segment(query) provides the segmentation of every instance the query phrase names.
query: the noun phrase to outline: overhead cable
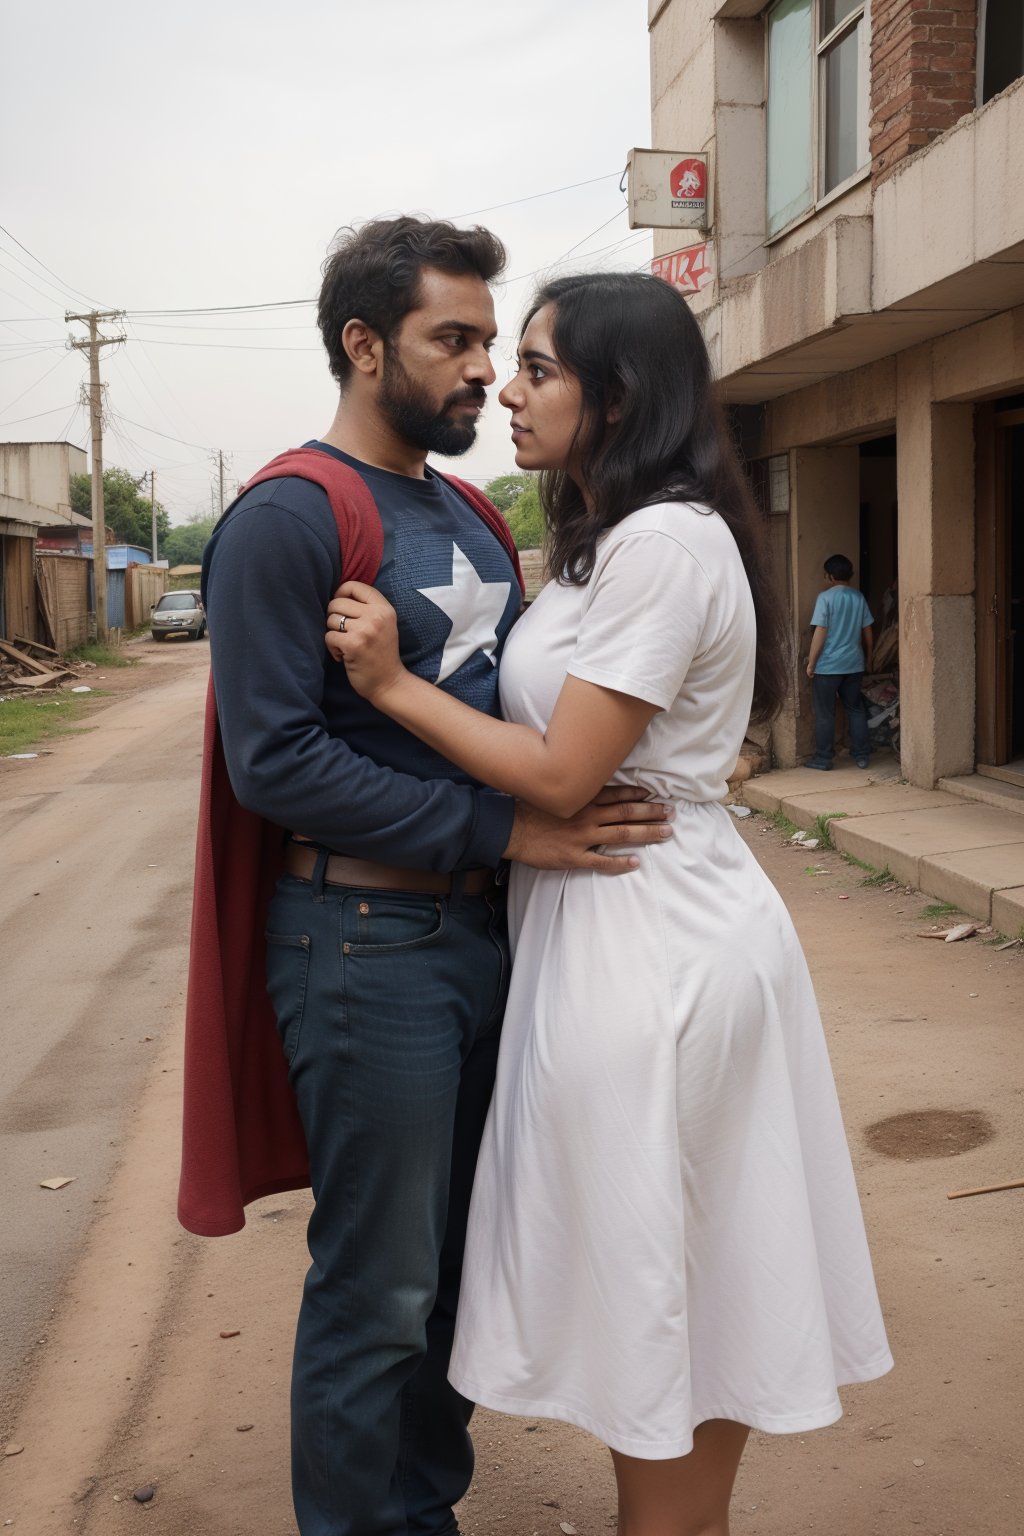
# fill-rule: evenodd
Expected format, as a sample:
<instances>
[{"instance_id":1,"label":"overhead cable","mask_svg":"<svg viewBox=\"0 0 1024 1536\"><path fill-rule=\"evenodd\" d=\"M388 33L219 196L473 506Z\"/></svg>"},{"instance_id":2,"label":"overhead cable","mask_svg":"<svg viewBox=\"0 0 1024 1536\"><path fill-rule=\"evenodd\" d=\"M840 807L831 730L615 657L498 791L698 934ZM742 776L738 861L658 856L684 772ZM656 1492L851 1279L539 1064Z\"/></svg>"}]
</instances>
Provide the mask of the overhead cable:
<instances>
[{"instance_id":1,"label":"overhead cable","mask_svg":"<svg viewBox=\"0 0 1024 1536\"><path fill-rule=\"evenodd\" d=\"M107 307L71 285L66 283L8 230L0 224L0 231L4 234L29 256L44 271L48 273L50 277L55 278L61 288L83 299L99 308Z\"/></svg>"}]
</instances>

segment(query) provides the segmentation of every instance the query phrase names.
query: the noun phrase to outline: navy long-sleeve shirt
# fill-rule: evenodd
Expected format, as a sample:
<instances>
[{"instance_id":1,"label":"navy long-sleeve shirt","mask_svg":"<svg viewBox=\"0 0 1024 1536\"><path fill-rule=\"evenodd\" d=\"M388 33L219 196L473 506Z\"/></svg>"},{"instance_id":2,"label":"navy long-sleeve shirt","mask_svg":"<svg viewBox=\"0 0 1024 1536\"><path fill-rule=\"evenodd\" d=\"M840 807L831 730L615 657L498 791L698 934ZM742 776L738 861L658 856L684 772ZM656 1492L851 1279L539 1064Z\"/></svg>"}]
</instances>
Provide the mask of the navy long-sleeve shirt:
<instances>
[{"instance_id":1,"label":"navy long-sleeve shirt","mask_svg":"<svg viewBox=\"0 0 1024 1536\"><path fill-rule=\"evenodd\" d=\"M241 498L215 530L204 555L203 594L208 618L218 716L231 783L240 803L273 822L340 853L407 867L445 871L497 864L508 841L515 807L510 798L484 788L360 698L324 647L325 608L343 577L338 532L326 494L319 486L293 477L261 483ZM511 561L498 540L452 486L429 472L423 481L369 467L316 442L362 474L379 509L384 532L384 555L375 584L397 610L401 656L407 667L479 709L498 714L497 664L505 638L520 608L520 593Z\"/></svg>"}]
</instances>

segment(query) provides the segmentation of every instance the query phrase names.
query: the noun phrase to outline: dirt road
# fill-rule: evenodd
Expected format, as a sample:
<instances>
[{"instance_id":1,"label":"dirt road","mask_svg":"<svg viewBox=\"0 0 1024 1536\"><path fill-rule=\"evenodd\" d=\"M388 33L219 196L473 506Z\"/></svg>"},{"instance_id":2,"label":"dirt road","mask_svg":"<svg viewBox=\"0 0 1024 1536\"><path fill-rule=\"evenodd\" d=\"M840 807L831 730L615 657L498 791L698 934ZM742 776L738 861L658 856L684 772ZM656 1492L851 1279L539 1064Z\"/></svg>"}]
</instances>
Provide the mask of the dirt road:
<instances>
[{"instance_id":1,"label":"dirt road","mask_svg":"<svg viewBox=\"0 0 1024 1536\"><path fill-rule=\"evenodd\" d=\"M0 777L4 982L9 1094L1 1106L6 1199L14 1212L18 1261L4 1287L5 1338L23 1346L27 1320L43 1339L12 1394L3 1432L24 1450L0 1463L0 1523L31 1536L120 1536L144 1523L150 1536L294 1536L287 1477L287 1386L292 1330L304 1263L305 1195L276 1198L255 1207L243 1234L209 1243L183 1234L174 1223L182 983L203 651L158 658L172 676L164 687L109 710L86 740L61 746L36 777ZM740 825L792 909L816 977L898 1367L884 1381L845 1392L846 1417L831 1429L800 1437L754 1437L741 1473L733 1517L736 1536L1018 1536L1024 1492L1020 1439L1021 1191L949 1203L947 1190L1024 1176L1020 1042L1024 954L995 952L978 939L951 946L922 940L924 897L869 887L836 854L793 851L757 816ZM467 1536L556 1536L563 1521L585 1536L614 1529L614 1495L603 1449L574 1429L480 1413L477 1418L478 1477L460 1515ZM888 1153L871 1146L867 1128L898 1113L951 1111L933 1126L941 1155L927 1158L927 1120L894 1137ZM35 1187L49 1173L77 1173L77 1182L54 1196ZM985 1134L969 1110L987 1118L992 1136L962 1153L957 1138ZM131 1494L147 1483L157 1491L144 1507ZM61 1256L76 1257L60 1285Z\"/></svg>"},{"instance_id":2,"label":"dirt road","mask_svg":"<svg viewBox=\"0 0 1024 1536\"><path fill-rule=\"evenodd\" d=\"M87 674L94 688L112 691L107 707L37 760L0 762L0 954L2 958L4 1068L0 1104L4 1277L0 1359L0 1435L7 1435L23 1363L48 1332L50 1313L79 1244L106 1211L110 1175L165 1027L176 1028L180 1014L183 950L190 895L188 824L194 821L202 703L209 647L146 643L130 648L141 659L135 668ZM76 1181L61 1192L40 1191L40 1179L69 1175Z\"/></svg>"}]
</instances>

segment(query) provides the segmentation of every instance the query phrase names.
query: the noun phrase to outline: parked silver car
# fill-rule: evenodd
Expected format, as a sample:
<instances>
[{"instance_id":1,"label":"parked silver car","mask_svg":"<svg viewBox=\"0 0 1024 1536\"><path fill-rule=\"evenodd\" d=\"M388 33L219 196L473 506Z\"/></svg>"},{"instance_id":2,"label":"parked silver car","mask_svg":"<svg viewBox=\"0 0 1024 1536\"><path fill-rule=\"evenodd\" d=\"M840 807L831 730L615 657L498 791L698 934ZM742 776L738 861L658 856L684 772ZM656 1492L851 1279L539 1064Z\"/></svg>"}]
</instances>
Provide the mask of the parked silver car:
<instances>
[{"instance_id":1,"label":"parked silver car","mask_svg":"<svg viewBox=\"0 0 1024 1536\"><path fill-rule=\"evenodd\" d=\"M185 633L193 640L201 639L206 634L206 617L199 591L194 589L183 589L165 593L151 611L151 632L154 640L163 640L172 634Z\"/></svg>"}]
</instances>

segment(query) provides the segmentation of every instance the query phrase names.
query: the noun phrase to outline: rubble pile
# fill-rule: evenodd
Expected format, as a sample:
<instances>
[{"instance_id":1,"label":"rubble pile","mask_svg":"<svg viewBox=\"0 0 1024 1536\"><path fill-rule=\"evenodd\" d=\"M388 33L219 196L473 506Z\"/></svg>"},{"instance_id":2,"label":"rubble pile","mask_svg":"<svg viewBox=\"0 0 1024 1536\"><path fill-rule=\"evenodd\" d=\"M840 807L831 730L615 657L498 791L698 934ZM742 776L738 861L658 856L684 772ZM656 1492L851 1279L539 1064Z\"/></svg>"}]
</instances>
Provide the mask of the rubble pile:
<instances>
[{"instance_id":1,"label":"rubble pile","mask_svg":"<svg viewBox=\"0 0 1024 1536\"><path fill-rule=\"evenodd\" d=\"M867 722L872 746L876 748L889 748L898 755L900 744L900 701L898 684L892 676L875 678L864 685L862 691L868 705L868 717Z\"/></svg>"},{"instance_id":2,"label":"rubble pile","mask_svg":"<svg viewBox=\"0 0 1024 1536\"><path fill-rule=\"evenodd\" d=\"M18 636L9 641L0 639L0 697L24 696L26 690L35 691L59 688L79 679L83 672L95 668L95 663L84 661L69 662L53 649L41 644Z\"/></svg>"}]
</instances>

